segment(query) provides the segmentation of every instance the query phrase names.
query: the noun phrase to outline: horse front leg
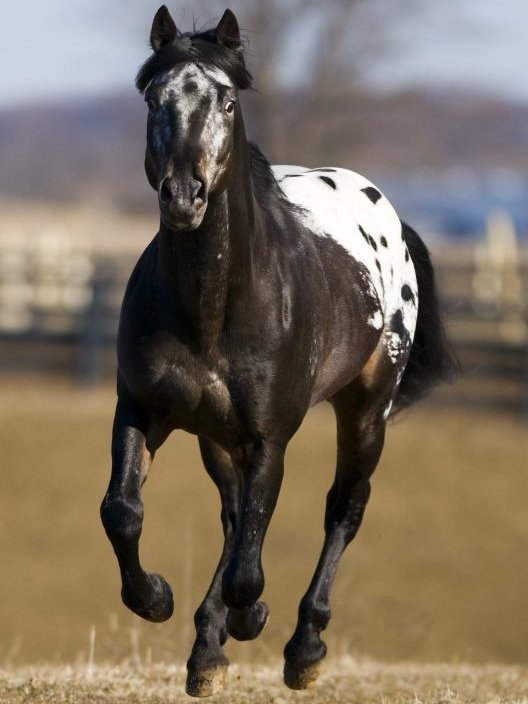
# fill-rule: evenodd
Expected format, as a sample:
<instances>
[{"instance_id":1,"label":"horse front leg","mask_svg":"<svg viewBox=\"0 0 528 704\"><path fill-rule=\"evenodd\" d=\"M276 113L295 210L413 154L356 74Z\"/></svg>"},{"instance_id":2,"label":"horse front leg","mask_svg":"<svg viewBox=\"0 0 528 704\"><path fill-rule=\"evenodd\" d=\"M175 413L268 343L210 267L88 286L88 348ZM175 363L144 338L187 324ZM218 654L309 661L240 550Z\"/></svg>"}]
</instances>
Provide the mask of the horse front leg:
<instances>
[{"instance_id":1,"label":"horse front leg","mask_svg":"<svg viewBox=\"0 0 528 704\"><path fill-rule=\"evenodd\" d=\"M173 614L173 598L170 586L160 575L146 573L141 566L139 556L139 541L142 529L143 505L141 499L141 488L148 474L154 452L164 439L161 435L153 433L144 417L131 402L120 399L117 404L112 437L112 471L108 489L101 505L101 517L103 525L117 557L121 574L122 586L121 596L124 604L138 615L150 621L159 622L167 620Z\"/></svg>"},{"instance_id":2,"label":"horse front leg","mask_svg":"<svg viewBox=\"0 0 528 704\"><path fill-rule=\"evenodd\" d=\"M387 401L366 406L366 399L362 398L362 403L357 404L356 393L362 397L363 393L352 386L344 390L334 400L338 429L338 447L336 477L328 495L325 519L325 541L318 564L310 585L299 606L298 622L294 634L285 647L284 681L291 689L305 689L315 682L320 672L320 665L326 654L326 645L320 637L320 632L326 628L330 619L330 592L342 554L359 529L370 494L370 478L378 462L384 442L385 422L383 414Z\"/></svg>"},{"instance_id":3,"label":"horse front leg","mask_svg":"<svg viewBox=\"0 0 528 704\"><path fill-rule=\"evenodd\" d=\"M238 640L250 640L258 636L266 624L268 617L268 606L258 600L264 588L264 576L261 559L264 538L276 504L283 477L285 447L268 441L258 441L246 452L245 465L243 471L243 486L232 553L222 579L222 599L229 608L227 619L227 632Z\"/></svg>"},{"instance_id":4,"label":"horse front leg","mask_svg":"<svg viewBox=\"0 0 528 704\"><path fill-rule=\"evenodd\" d=\"M229 454L216 444L200 436L199 442L202 458L205 468L219 490L222 505L221 518L224 535L224 544L221 557L207 594L195 614L196 639L187 666L188 672L186 690L190 696L203 697L212 695L221 689L225 682L229 662L222 650L228 635L226 626L227 608L222 600L221 593L222 576L231 554L235 534L240 495L240 476Z\"/></svg>"}]
</instances>

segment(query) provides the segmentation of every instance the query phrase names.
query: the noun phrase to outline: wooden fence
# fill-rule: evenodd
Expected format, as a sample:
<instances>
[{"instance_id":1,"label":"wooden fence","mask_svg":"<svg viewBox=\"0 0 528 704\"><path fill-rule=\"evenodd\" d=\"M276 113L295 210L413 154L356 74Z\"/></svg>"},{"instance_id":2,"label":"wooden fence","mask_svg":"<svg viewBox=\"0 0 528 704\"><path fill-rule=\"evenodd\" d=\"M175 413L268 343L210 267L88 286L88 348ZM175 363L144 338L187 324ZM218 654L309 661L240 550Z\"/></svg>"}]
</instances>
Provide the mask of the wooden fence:
<instances>
[{"instance_id":1,"label":"wooden fence","mask_svg":"<svg viewBox=\"0 0 528 704\"><path fill-rule=\"evenodd\" d=\"M450 336L462 367L462 376L453 388L439 390L434 398L439 402L483 408L496 408L518 413L528 418L528 248L519 246L511 221L504 213L490 215L486 235L476 244L450 248L446 246L437 252L436 265L439 286L448 323Z\"/></svg>"},{"instance_id":2,"label":"wooden fence","mask_svg":"<svg viewBox=\"0 0 528 704\"><path fill-rule=\"evenodd\" d=\"M21 371L33 373L66 373L87 386L115 374L115 340L121 300L128 275L135 261L135 253L99 254L78 239L55 232L49 232L36 241L2 238L0 245L0 371ZM463 376L454 387L439 390L433 397L435 403L501 409L528 416L528 250L520 250L508 220L500 215L491 219L487 235L476 245L443 245L434 252L439 285L448 319L450 335L463 368Z\"/></svg>"}]
</instances>

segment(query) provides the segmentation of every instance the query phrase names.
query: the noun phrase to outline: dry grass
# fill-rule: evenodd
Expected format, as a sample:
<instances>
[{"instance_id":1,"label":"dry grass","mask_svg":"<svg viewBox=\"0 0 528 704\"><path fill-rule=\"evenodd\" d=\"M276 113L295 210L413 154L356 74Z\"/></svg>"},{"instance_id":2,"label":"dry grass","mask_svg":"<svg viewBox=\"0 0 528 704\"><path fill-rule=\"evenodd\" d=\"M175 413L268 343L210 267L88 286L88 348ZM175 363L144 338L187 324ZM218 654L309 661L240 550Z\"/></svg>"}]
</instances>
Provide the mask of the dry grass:
<instances>
[{"instance_id":1,"label":"dry grass","mask_svg":"<svg viewBox=\"0 0 528 704\"><path fill-rule=\"evenodd\" d=\"M195 439L182 433L173 435L160 451L145 490L145 522L141 549L145 567L163 573L174 587L175 618L161 626L138 621L121 605L116 562L99 522L98 507L108 480L110 431L114 400L113 389L79 390L58 382L4 380L0 387L0 433L3 473L0 495L0 550L2 554L0 660L6 666L38 661L87 663L92 626L96 629L94 661L118 663L131 656L135 667L185 661L193 639L192 612L203 597L220 550L219 504L216 492L200 463ZM374 478L373 493L363 528L343 559L334 592L333 617L326 639L332 656L350 654L383 660L526 663L528 624L528 591L527 428L509 417L448 412L424 407L413 411L389 430L385 453ZM248 644L229 643L228 649L232 662L276 663L294 625L298 601L308 583L321 545L324 496L331 482L335 451L334 424L330 412L323 406L310 415L288 450L285 483L266 543L264 559L267 581L265 597L271 608L271 623L258 641ZM351 673L345 686L364 688ZM393 669L375 670L384 683ZM285 689L276 696L289 697Z\"/></svg>"},{"instance_id":2,"label":"dry grass","mask_svg":"<svg viewBox=\"0 0 528 704\"><path fill-rule=\"evenodd\" d=\"M219 704L286 704L290 702L308 702L315 704L448 704L525 704L528 700L528 669L511 667L455 665L383 665L372 662L343 659L329 664L316 687L305 692L290 692L280 682L280 667L232 667L228 684L223 692L211 700ZM5 704L96 704L177 704L191 701L184 693L185 672L174 666L158 666L146 669L135 669L129 666L96 668L90 678L82 668L42 666L0 671L0 700Z\"/></svg>"}]
</instances>

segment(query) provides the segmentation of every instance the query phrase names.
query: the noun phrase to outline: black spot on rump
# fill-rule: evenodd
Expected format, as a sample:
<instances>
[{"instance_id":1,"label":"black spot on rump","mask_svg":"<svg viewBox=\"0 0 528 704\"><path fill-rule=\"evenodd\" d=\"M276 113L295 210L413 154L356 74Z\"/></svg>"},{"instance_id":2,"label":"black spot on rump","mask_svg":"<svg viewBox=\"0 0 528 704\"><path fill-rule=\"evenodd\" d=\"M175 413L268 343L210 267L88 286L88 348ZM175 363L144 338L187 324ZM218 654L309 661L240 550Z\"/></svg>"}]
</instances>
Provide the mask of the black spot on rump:
<instances>
[{"instance_id":1,"label":"black spot on rump","mask_svg":"<svg viewBox=\"0 0 528 704\"><path fill-rule=\"evenodd\" d=\"M381 265L378 259L376 259L375 262L378 269L381 274L382 269L381 271Z\"/></svg>"},{"instance_id":2,"label":"black spot on rump","mask_svg":"<svg viewBox=\"0 0 528 704\"><path fill-rule=\"evenodd\" d=\"M365 241L370 244L369 239L369 237L361 225L358 225L358 228Z\"/></svg>"},{"instance_id":3,"label":"black spot on rump","mask_svg":"<svg viewBox=\"0 0 528 704\"><path fill-rule=\"evenodd\" d=\"M333 168L328 168L324 167L324 168L311 169L310 172L329 172L333 173L337 172L337 169Z\"/></svg>"},{"instance_id":4,"label":"black spot on rump","mask_svg":"<svg viewBox=\"0 0 528 704\"><path fill-rule=\"evenodd\" d=\"M319 178L336 191L337 187L335 181L331 178L326 176L319 176Z\"/></svg>"},{"instance_id":5,"label":"black spot on rump","mask_svg":"<svg viewBox=\"0 0 528 704\"><path fill-rule=\"evenodd\" d=\"M409 252L407 248L405 250L405 261L408 262L410 257L409 254Z\"/></svg>"},{"instance_id":6,"label":"black spot on rump","mask_svg":"<svg viewBox=\"0 0 528 704\"><path fill-rule=\"evenodd\" d=\"M381 235L380 242L383 247L388 247L388 244L386 239L383 235L382 237Z\"/></svg>"},{"instance_id":7,"label":"black spot on rump","mask_svg":"<svg viewBox=\"0 0 528 704\"><path fill-rule=\"evenodd\" d=\"M414 301L415 299L413 292L408 284L404 284L401 289L401 296L404 302Z\"/></svg>"},{"instance_id":8,"label":"black spot on rump","mask_svg":"<svg viewBox=\"0 0 528 704\"><path fill-rule=\"evenodd\" d=\"M376 252L378 248L377 245L377 244L373 237L369 235L368 237L369 243Z\"/></svg>"},{"instance_id":9,"label":"black spot on rump","mask_svg":"<svg viewBox=\"0 0 528 704\"><path fill-rule=\"evenodd\" d=\"M377 203L377 202L382 196L382 194L375 188L371 186L361 189L361 190L373 203Z\"/></svg>"},{"instance_id":10,"label":"black spot on rump","mask_svg":"<svg viewBox=\"0 0 528 704\"><path fill-rule=\"evenodd\" d=\"M402 312L399 308L392 317L391 322L391 331L399 335L399 337L403 340L407 334L407 331L404 325Z\"/></svg>"},{"instance_id":11,"label":"black spot on rump","mask_svg":"<svg viewBox=\"0 0 528 704\"><path fill-rule=\"evenodd\" d=\"M303 175L304 174L287 174L282 178L286 178L299 177Z\"/></svg>"}]
</instances>

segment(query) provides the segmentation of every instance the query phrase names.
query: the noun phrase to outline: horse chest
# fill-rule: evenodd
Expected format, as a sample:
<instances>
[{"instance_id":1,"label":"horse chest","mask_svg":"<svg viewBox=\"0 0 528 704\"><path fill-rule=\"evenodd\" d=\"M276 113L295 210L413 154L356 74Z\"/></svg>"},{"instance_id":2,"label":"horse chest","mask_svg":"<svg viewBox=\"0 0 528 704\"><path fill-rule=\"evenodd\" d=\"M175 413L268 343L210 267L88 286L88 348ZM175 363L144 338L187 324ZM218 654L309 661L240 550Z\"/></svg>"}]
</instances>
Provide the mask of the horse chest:
<instances>
[{"instance_id":1,"label":"horse chest","mask_svg":"<svg viewBox=\"0 0 528 704\"><path fill-rule=\"evenodd\" d=\"M137 349L135 354L120 362L120 369L133 396L148 406L152 414L172 429L181 428L194 434L206 436L230 447L240 441L245 424L234 406L230 389L220 373L192 355L186 350L173 342L169 344L164 338L158 338Z\"/></svg>"}]
</instances>

